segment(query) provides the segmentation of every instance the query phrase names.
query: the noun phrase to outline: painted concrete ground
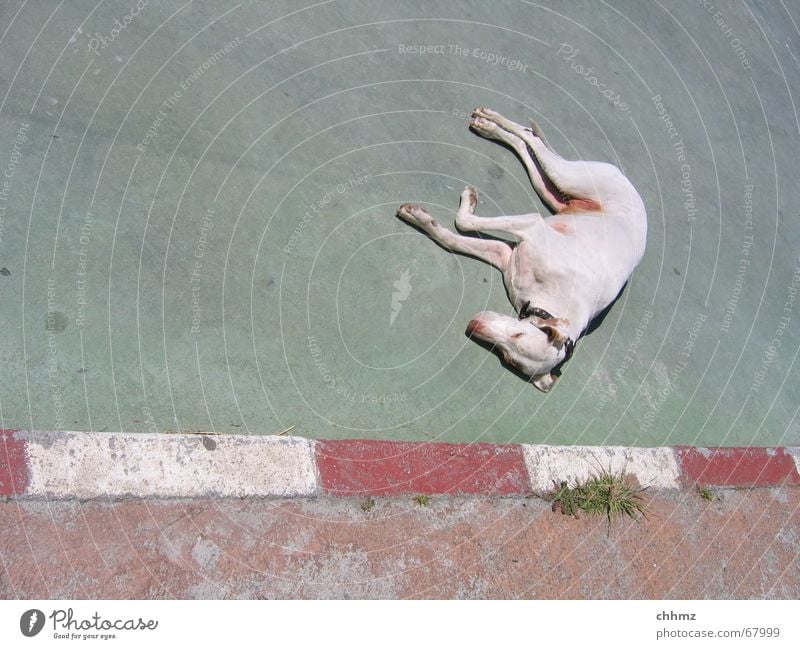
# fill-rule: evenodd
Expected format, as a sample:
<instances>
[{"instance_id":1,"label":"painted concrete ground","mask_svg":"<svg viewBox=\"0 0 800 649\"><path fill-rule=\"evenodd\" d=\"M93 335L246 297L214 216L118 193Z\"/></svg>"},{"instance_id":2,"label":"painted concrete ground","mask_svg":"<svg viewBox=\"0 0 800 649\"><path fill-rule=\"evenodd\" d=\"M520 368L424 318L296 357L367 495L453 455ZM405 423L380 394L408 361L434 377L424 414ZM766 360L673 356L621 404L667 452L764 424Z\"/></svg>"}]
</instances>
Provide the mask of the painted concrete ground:
<instances>
[{"instance_id":1,"label":"painted concrete ground","mask_svg":"<svg viewBox=\"0 0 800 649\"><path fill-rule=\"evenodd\" d=\"M800 83L799 10L785 3L690 2L452 3L329 1L301 7L296 2L131 3L4 3L0 18L0 360L0 428L88 430L278 432L320 438L348 437L586 444L796 445L800 442L797 290L800 285L796 154L800 130L794 98ZM499 273L475 260L448 254L392 216L401 202L420 201L449 223L464 183L480 189L482 216L542 209L511 153L466 131L466 116L477 105L487 105L521 121L535 116L564 156L617 162L638 187L649 208L648 252L629 286L599 329L581 341L557 388L546 397L502 368L497 358L464 337L464 326L475 312L487 308L510 313Z\"/></svg>"}]
</instances>

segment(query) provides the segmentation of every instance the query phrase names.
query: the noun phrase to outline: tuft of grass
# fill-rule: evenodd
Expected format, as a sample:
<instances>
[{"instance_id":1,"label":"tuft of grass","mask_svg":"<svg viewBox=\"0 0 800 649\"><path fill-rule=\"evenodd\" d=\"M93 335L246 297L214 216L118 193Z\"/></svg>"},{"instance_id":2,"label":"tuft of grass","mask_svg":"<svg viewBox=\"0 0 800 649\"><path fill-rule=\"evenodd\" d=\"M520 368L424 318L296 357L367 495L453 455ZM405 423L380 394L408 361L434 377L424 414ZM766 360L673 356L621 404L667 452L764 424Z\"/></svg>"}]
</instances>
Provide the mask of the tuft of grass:
<instances>
[{"instance_id":1,"label":"tuft of grass","mask_svg":"<svg viewBox=\"0 0 800 649\"><path fill-rule=\"evenodd\" d=\"M605 469L598 474L578 483L571 488L565 480L556 484L556 489L548 495L554 512L560 510L562 514L577 516L579 510L592 514L605 515L610 526L613 517L626 516L636 520L647 517L646 506L641 496L646 487L630 486L623 471L615 473Z\"/></svg>"},{"instance_id":2,"label":"tuft of grass","mask_svg":"<svg viewBox=\"0 0 800 649\"><path fill-rule=\"evenodd\" d=\"M711 491L711 489L706 486L697 485L697 489L698 495L703 499L710 502L716 500L717 500L717 496Z\"/></svg>"},{"instance_id":3,"label":"tuft of grass","mask_svg":"<svg viewBox=\"0 0 800 649\"><path fill-rule=\"evenodd\" d=\"M414 502L421 507L425 507L429 505L430 501L430 496L423 494L421 494L414 497Z\"/></svg>"},{"instance_id":4,"label":"tuft of grass","mask_svg":"<svg viewBox=\"0 0 800 649\"><path fill-rule=\"evenodd\" d=\"M368 512L372 510L376 505L376 501L372 497L368 497L368 498L361 502L360 507L364 512Z\"/></svg>"}]
</instances>

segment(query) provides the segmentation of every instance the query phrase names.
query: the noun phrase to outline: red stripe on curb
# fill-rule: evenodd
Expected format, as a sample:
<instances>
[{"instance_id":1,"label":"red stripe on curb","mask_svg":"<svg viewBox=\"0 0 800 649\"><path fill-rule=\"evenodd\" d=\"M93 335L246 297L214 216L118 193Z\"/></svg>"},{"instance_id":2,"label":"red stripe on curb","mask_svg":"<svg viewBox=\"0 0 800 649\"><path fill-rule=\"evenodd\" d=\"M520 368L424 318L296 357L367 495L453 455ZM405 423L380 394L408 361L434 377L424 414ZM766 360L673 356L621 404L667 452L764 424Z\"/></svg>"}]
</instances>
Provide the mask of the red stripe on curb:
<instances>
[{"instance_id":1,"label":"red stripe on curb","mask_svg":"<svg viewBox=\"0 0 800 649\"><path fill-rule=\"evenodd\" d=\"M322 488L330 494L341 496L366 495L431 494L512 495L530 493L530 483L521 446L517 445L430 443L399 442L366 440L332 440L316 442L316 457Z\"/></svg>"},{"instance_id":2,"label":"red stripe on curb","mask_svg":"<svg viewBox=\"0 0 800 649\"><path fill-rule=\"evenodd\" d=\"M29 474L26 453L26 440L17 439L13 430L0 429L0 496L12 496L24 494L29 482Z\"/></svg>"},{"instance_id":3,"label":"red stripe on curb","mask_svg":"<svg viewBox=\"0 0 800 649\"><path fill-rule=\"evenodd\" d=\"M714 486L749 487L758 486L795 485L800 484L800 478L793 457L783 449L736 447L714 448L676 447L683 477L686 482Z\"/></svg>"}]
</instances>

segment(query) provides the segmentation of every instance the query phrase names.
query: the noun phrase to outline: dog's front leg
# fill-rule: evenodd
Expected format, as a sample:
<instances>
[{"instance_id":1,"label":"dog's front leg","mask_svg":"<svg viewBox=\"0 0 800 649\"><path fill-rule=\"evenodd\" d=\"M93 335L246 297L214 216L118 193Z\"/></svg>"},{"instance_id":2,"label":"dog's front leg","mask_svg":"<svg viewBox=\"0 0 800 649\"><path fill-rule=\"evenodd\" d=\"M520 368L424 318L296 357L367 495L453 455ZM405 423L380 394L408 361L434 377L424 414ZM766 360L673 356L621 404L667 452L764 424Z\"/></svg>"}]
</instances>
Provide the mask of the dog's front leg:
<instances>
[{"instance_id":1,"label":"dog's front leg","mask_svg":"<svg viewBox=\"0 0 800 649\"><path fill-rule=\"evenodd\" d=\"M495 231L503 232L515 235L521 239L529 238L533 236L534 231L544 223L543 218L537 213L531 213L523 215L503 216L486 218L476 216L474 212L477 202L477 192L472 186L467 186L462 193L459 209L456 218L456 224L459 229L465 231L476 231L480 232Z\"/></svg>"},{"instance_id":2,"label":"dog's front leg","mask_svg":"<svg viewBox=\"0 0 800 649\"><path fill-rule=\"evenodd\" d=\"M397 214L407 222L421 229L435 241L447 250L466 254L476 257L494 266L504 272L508 266L512 250L510 245L501 241L489 240L459 235L444 227L440 224L420 206L411 204L405 204L399 208Z\"/></svg>"}]
</instances>

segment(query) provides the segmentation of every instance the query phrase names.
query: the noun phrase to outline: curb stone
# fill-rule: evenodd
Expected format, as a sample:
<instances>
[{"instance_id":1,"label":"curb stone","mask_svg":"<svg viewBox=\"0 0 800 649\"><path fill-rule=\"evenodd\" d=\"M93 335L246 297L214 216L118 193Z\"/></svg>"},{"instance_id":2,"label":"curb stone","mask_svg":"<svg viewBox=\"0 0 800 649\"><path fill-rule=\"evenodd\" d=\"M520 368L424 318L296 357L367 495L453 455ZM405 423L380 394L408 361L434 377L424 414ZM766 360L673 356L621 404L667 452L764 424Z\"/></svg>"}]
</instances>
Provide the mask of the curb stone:
<instances>
[{"instance_id":1,"label":"curb stone","mask_svg":"<svg viewBox=\"0 0 800 649\"><path fill-rule=\"evenodd\" d=\"M548 490L558 481L582 479L602 469L627 472L642 485L658 489L685 489L697 484L710 487L759 487L800 485L800 447L604 447L474 443L466 444L369 440L311 440L299 437L246 435L61 432L0 430L0 497L63 499L241 497L390 496L409 494L437 494L495 496L523 496Z\"/></svg>"}]
</instances>

